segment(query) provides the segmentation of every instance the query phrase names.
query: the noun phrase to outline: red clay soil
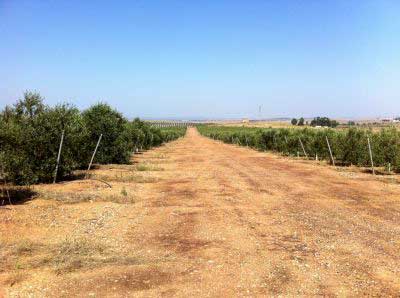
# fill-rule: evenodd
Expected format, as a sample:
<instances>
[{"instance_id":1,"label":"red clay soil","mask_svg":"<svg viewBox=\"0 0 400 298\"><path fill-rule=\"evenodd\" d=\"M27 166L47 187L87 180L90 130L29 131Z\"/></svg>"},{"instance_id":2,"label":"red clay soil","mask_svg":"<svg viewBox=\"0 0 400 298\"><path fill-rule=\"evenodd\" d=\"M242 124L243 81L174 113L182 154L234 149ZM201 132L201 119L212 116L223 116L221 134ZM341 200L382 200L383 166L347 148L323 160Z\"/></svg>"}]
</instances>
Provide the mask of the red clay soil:
<instances>
[{"instance_id":1,"label":"red clay soil","mask_svg":"<svg viewBox=\"0 0 400 298\"><path fill-rule=\"evenodd\" d=\"M106 297L161 297L310 296L369 296L400 297L400 187L397 179L385 179L362 173L345 172L311 162L290 159L218 142L200 136L194 128L190 128L184 138L133 158L142 165L141 172L136 165L121 167L115 166L101 167L96 173L114 186L111 190L94 183L82 187L80 183L37 187L39 193L51 193L44 200L41 196L22 205L14 206L12 211L0 210L1 238L4 244L3 263L5 270L0 269L0 281L7 296ZM67 251L66 258L75 258L79 264L57 267L66 263L65 259L57 259L61 241L67 235L72 239L85 239L90 243ZM93 199L71 202L52 199L53 194L75 195L81 190L86 192L89 186ZM14 257L11 248L16 247L15 238L29 240L29 250ZM123 191L132 199L130 203L112 201ZM132 172L142 176L129 178ZM94 248L92 243L101 243Z\"/></svg>"}]
</instances>

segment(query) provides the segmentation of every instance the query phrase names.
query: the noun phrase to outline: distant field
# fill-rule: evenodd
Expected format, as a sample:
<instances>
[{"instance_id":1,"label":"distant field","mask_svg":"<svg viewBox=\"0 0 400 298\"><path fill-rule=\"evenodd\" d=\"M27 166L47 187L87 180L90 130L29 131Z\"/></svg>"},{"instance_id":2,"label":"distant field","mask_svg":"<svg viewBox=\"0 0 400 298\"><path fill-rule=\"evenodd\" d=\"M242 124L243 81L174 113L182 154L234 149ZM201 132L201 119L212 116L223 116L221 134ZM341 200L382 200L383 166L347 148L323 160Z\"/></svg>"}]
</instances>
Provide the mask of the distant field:
<instances>
[{"instance_id":1,"label":"distant field","mask_svg":"<svg viewBox=\"0 0 400 298\"><path fill-rule=\"evenodd\" d=\"M260 127L264 128L266 127L279 128L292 127L290 121L253 121L249 122L235 121L222 121L217 123L220 125L229 126L234 126L255 127Z\"/></svg>"},{"instance_id":2,"label":"distant field","mask_svg":"<svg viewBox=\"0 0 400 298\"><path fill-rule=\"evenodd\" d=\"M299 126L295 126L290 123L290 121L262 121L264 120L256 121L244 122L240 120L229 120L225 121L216 121L215 124L225 126L253 127L268 128L306 128L304 127L314 128L309 125ZM370 128L374 130L378 130L383 128L394 127L400 130L400 123L395 123L391 122L387 123L379 122L375 120L362 120L357 122L356 122L358 127ZM341 124L336 129L345 129L349 128L348 121L343 120L339 119L335 119ZM311 122L312 119L306 119L306 121Z\"/></svg>"}]
</instances>

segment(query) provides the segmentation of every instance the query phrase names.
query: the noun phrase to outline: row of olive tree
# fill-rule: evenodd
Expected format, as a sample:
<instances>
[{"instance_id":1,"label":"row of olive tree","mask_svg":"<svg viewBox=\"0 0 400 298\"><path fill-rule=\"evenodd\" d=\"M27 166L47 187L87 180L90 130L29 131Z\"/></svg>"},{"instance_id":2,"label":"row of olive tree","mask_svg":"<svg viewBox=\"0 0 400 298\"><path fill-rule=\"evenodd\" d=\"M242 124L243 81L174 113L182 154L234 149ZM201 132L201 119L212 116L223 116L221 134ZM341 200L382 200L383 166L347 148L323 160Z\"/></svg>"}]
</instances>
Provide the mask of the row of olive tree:
<instances>
[{"instance_id":1,"label":"row of olive tree","mask_svg":"<svg viewBox=\"0 0 400 298\"><path fill-rule=\"evenodd\" d=\"M167 133L151 127L138 119L129 121L120 113L104 103L99 103L82 112L70 105L63 104L52 107L45 105L39 93L26 92L23 99L18 101L15 105L6 107L0 114L0 178L18 185L52 181L57 158L61 135L64 131L64 139L60 165L58 171L58 177L63 178L71 174L74 170L87 167L92 154L100 135L104 134L95 159L96 163L128 163L132 152L137 148L147 149L153 146L157 146L168 140L175 139L183 134L183 130Z\"/></svg>"},{"instance_id":2,"label":"row of olive tree","mask_svg":"<svg viewBox=\"0 0 400 298\"><path fill-rule=\"evenodd\" d=\"M330 160L330 155L327 140L330 144L335 160L344 165L349 165L368 166L371 164L368 144L369 137L374 162L376 166L388 167L390 163L391 169L400 171L400 132L394 128L388 128L375 132L366 129L352 128L347 130L323 129L275 129L271 128L267 129L232 127L204 126L198 128L203 135L229 143L235 143L241 145L252 147L259 150L267 150L279 152L288 155L304 155L303 149L309 157Z\"/></svg>"}]
</instances>

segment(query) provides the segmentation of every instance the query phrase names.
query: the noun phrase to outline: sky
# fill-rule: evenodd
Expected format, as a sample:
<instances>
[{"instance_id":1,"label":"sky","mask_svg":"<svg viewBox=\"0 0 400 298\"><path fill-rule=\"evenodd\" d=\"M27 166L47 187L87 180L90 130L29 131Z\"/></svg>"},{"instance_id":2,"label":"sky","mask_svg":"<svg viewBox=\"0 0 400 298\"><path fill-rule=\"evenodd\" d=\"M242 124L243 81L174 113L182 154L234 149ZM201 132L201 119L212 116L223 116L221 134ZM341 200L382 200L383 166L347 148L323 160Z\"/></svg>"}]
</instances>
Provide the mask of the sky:
<instances>
[{"instance_id":1,"label":"sky","mask_svg":"<svg viewBox=\"0 0 400 298\"><path fill-rule=\"evenodd\" d=\"M16 102L26 90L37 90L50 105L67 101L82 109L101 101L105 101L129 117L158 118L257 118L326 116L336 118L388 117L400 115L400 1L378 0L325 1L315 0L254 0L154 1L150 0L122 1L40 0L36 1L0 0L0 108Z\"/></svg>"}]
</instances>

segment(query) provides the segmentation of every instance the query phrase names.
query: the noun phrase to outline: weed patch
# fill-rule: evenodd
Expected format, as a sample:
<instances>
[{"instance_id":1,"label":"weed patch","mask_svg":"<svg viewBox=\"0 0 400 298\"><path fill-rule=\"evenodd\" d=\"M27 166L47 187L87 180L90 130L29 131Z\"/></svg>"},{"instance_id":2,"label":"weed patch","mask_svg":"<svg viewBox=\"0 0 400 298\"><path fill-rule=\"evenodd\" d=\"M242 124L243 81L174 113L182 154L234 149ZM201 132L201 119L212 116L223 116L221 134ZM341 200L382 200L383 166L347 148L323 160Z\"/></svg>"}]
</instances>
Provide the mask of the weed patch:
<instances>
[{"instance_id":1,"label":"weed patch","mask_svg":"<svg viewBox=\"0 0 400 298\"><path fill-rule=\"evenodd\" d=\"M136 170L139 171L163 171L163 168L159 167L157 167L153 165L143 163L136 165Z\"/></svg>"}]
</instances>

